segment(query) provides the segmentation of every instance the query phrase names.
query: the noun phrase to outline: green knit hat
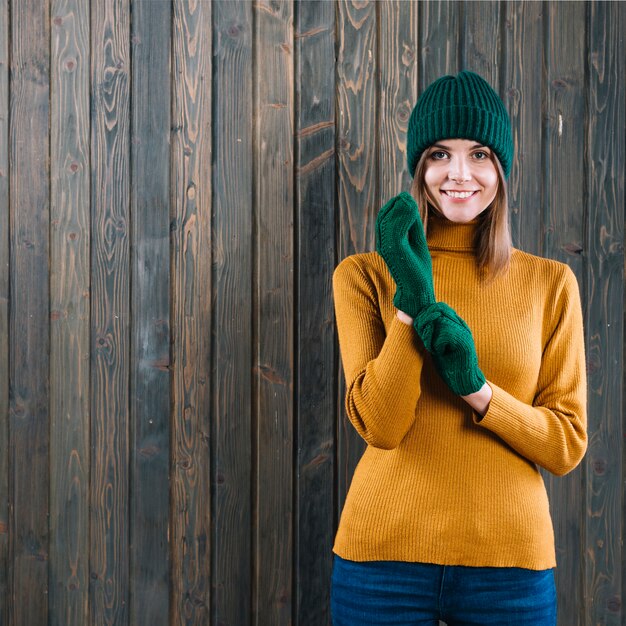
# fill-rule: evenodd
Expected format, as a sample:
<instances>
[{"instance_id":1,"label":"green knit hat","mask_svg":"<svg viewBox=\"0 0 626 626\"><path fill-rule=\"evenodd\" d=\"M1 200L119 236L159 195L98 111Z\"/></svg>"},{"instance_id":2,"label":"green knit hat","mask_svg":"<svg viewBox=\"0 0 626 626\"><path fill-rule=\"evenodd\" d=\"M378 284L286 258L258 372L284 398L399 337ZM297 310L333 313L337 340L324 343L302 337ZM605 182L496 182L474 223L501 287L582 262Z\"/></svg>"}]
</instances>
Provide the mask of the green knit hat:
<instances>
[{"instance_id":1,"label":"green knit hat","mask_svg":"<svg viewBox=\"0 0 626 626\"><path fill-rule=\"evenodd\" d=\"M491 148L498 158L507 179L510 172L513 156L513 144L509 116L502 101L494 90L482 77L470 71L462 71L456 77L449 75L441 77L430 85L421 95L412 111L408 126L407 141L407 160L409 172L413 178L416 166L423 151L436 142L445 139L471 139Z\"/></svg>"}]
</instances>

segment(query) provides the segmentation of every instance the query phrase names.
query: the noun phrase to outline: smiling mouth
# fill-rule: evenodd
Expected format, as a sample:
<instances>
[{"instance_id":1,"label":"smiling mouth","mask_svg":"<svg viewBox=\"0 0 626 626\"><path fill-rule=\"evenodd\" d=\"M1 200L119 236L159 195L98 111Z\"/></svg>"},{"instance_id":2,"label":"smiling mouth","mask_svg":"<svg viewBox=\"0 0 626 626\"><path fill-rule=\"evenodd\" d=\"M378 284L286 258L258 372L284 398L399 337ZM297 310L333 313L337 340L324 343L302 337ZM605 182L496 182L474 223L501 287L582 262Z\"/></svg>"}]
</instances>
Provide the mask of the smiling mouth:
<instances>
[{"instance_id":1,"label":"smiling mouth","mask_svg":"<svg viewBox=\"0 0 626 626\"><path fill-rule=\"evenodd\" d=\"M442 194L446 195L449 197L457 199L464 199L468 198L479 192L477 190L471 191L459 191L441 190Z\"/></svg>"}]
</instances>

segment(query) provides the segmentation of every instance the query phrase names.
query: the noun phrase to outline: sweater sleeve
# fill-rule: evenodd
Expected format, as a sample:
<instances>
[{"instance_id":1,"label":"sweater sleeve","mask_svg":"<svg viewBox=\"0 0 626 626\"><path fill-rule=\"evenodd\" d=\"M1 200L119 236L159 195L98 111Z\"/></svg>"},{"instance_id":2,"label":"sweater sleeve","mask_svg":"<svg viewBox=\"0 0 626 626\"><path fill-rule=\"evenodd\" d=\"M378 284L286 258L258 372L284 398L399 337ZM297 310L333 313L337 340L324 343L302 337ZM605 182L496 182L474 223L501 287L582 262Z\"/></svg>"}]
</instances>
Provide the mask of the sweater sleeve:
<instances>
[{"instance_id":1,"label":"sweater sleeve","mask_svg":"<svg viewBox=\"0 0 626 626\"><path fill-rule=\"evenodd\" d=\"M382 320L375 287L371 280L352 257L347 257L336 269L333 275L333 288L338 335L347 390L345 400L347 415L358 432L369 445L389 450L398 446L414 422L416 405L420 392L420 377L422 366L422 357L416 345L414 329L394 317L387 334Z\"/></svg>"},{"instance_id":2,"label":"sweater sleeve","mask_svg":"<svg viewBox=\"0 0 626 626\"><path fill-rule=\"evenodd\" d=\"M521 401L503 389L489 382L494 394L484 418L474 414L475 422L495 433L520 454L556 475L564 475L576 467L584 455L587 446L586 387L586 373L583 325L580 298L576 277L567 265L565 269L563 280L554 311L550 335L543 352L535 397L531 405Z\"/></svg>"}]
</instances>

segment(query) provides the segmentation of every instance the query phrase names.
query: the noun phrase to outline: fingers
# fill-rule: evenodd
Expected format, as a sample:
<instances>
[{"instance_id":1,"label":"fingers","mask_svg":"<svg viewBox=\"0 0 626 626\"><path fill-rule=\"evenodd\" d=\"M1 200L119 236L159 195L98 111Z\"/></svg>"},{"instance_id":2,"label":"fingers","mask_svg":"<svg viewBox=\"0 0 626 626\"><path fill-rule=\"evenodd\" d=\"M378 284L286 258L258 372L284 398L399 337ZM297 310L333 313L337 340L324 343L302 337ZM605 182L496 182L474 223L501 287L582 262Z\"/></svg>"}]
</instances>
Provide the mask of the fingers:
<instances>
[{"instance_id":1,"label":"fingers","mask_svg":"<svg viewBox=\"0 0 626 626\"><path fill-rule=\"evenodd\" d=\"M473 345L473 339L471 331L465 322L453 309L443 302L437 302L424 308L415 319L414 325L426 348L430 352L435 352L443 354L466 349L469 344Z\"/></svg>"},{"instance_id":2,"label":"fingers","mask_svg":"<svg viewBox=\"0 0 626 626\"><path fill-rule=\"evenodd\" d=\"M456 328L458 333L459 328L471 333L470 329L464 320L445 302L437 302L440 318L439 323L442 328Z\"/></svg>"},{"instance_id":3,"label":"fingers","mask_svg":"<svg viewBox=\"0 0 626 626\"><path fill-rule=\"evenodd\" d=\"M406 192L403 192L389 201L380 210L377 217L376 230L377 238L383 245L388 242L384 241L390 236L400 239L404 237L409 229L419 218L419 213L415 202L411 195Z\"/></svg>"},{"instance_id":4,"label":"fingers","mask_svg":"<svg viewBox=\"0 0 626 626\"><path fill-rule=\"evenodd\" d=\"M418 217L409 228L408 235L408 241L411 248L416 254L425 256L426 254L430 257L422 222L418 215Z\"/></svg>"},{"instance_id":5,"label":"fingers","mask_svg":"<svg viewBox=\"0 0 626 626\"><path fill-rule=\"evenodd\" d=\"M423 225L419 212L418 206L413 197L407 192L403 192L398 197L403 196L400 201L409 205L415 217L410 226L408 232L408 240L413 251L417 253L428 254L428 248Z\"/></svg>"}]
</instances>

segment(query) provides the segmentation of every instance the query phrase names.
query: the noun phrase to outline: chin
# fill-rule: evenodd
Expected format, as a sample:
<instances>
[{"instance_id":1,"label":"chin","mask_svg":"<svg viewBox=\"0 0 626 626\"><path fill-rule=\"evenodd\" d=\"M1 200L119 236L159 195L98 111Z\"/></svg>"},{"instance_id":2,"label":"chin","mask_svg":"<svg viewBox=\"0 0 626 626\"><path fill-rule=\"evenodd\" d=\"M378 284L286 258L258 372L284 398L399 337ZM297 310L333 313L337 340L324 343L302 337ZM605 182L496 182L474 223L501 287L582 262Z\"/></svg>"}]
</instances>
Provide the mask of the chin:
<instances>
[{"instance_id":1,"label":"chin","mask_svg":"<svg viewBox=\"0 0 626 626\"><path fill-rule=\"evenodd\" d=\"M451 222L456 223L463 224L471 222L476 219L487 209L489 205L481 207L481 203L474 202L467 206L463 206L458 203L452 203L446 202L446 199L441 198L437 198L437 202L432 204L435 211L439 216L444 218Z\"/></svg>"},{"instance_id":2,"label":"chin","mask_svg":"<svg viewBox=\"0 0 626 626\"><path fill-rule=\"evenodd\" d=\"M457 223L463 224L468 223L472 221L477 218L480 213L461 214L453 212L442 212L443 217L452 222Z\"/></svg>"}]
</instances>

